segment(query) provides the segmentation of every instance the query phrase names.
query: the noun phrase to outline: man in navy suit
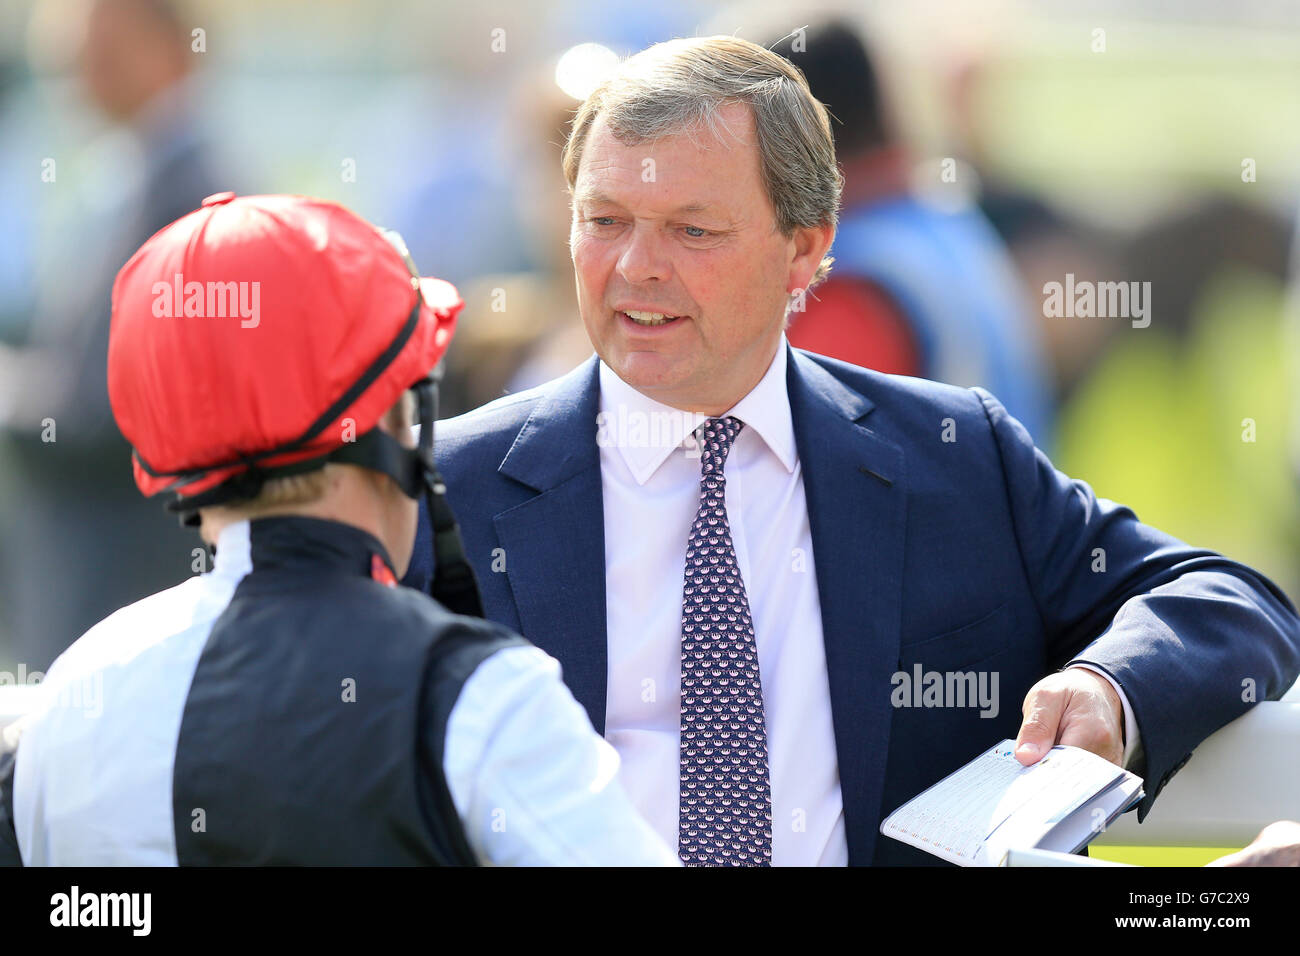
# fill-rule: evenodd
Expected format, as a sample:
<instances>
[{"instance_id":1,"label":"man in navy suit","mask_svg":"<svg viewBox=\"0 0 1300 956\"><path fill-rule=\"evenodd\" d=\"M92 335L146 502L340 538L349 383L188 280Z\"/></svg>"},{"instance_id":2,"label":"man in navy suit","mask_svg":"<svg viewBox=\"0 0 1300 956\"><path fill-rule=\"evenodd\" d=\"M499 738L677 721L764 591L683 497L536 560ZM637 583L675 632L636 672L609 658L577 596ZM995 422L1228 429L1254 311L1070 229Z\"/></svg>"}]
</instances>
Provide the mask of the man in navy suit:
<instances>
[{"instance_id":1,"label":"man in navy suit","mask_svg":"<svg viewBox=\"0 0 1300 956\"><path fill-rule=\"evenodd\" d=\"M1199 742L1261 699L1280 696L1300 673L1300 621L1291 602L1265 577L1216 553L1186 546L1056 470L991 394L866 370L788 347L785 318L828 269L840 188L827 114L789 62L741 39L719 37L662 43L628 60L579 109L563 159L574 199L571 238L581 315L597 355L565 377L439 425L437 450L489 617L519 631L561 662L566 682L622 758L622 781L639 809L688 864L933 863L935 859L877 833L884 815L1003 737L1016 737L1018 759L1030 765L1056 743L1080 745L1146 776L1140 819ZM407 584L424 586L432 557L426 517Z\"/></svg>"}]
</instances>

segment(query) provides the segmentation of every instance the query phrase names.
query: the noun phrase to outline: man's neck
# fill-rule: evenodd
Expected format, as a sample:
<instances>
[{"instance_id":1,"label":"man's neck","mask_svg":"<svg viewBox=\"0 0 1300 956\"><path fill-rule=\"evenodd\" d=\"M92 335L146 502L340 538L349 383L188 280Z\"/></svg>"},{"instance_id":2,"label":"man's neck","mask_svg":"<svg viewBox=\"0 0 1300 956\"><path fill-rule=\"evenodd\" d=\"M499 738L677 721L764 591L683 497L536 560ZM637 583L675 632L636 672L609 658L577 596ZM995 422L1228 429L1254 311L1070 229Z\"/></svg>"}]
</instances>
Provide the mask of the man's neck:
<instances>
[{"instance_id":1,"label":"man's neck","mask_svg":"<svg viewBox=\"0 0 1300 956\"><path fill-rule=\"evenodd\" d=\"M200 509L200 536L205 542L215 545L224 529L231 524L241 521L251 521L269 517L286 516L310 517L353 526L374 536L388 547L382 522L375 508L356 503L357 494L347 495L351 489L334 487L316 501L261 509L243 510L236 507L216 507Z\"/></svg>"}]
</instances>

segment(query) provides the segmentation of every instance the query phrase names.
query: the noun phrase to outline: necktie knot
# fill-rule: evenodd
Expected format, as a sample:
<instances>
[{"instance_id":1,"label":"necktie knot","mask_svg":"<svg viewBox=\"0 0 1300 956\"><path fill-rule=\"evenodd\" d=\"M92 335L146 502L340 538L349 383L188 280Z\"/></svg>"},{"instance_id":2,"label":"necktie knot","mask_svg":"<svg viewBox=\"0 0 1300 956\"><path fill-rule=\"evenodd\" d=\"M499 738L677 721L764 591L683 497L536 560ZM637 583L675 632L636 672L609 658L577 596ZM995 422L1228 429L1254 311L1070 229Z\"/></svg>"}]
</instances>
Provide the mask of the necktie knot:
<instances>
[{"instance_id":1,"label":"necktie knot","mask_svg":"<svg viewBox=\"0 0 1300 956\"><path fill-rule=\"evenodd\" d=\"M701 453L701 475L721 474L733 442L743 428L745 424L735 417L728 416L721 418L712 418L703 423L698 430Z\"/></svg>"}]
</instances>

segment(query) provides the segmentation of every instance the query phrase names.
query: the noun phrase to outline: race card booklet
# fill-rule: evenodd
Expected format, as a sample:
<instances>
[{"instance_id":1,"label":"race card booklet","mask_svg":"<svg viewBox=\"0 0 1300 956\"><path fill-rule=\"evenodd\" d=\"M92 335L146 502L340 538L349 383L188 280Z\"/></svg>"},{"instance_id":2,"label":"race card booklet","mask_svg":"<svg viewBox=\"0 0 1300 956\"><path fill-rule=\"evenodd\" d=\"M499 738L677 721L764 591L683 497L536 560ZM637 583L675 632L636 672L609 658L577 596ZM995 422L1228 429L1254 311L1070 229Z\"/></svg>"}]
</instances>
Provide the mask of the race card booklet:
<instances>
[{"instance_id":1,"label":"race card booklet","mask_svg":"<svg viewBox=\"0 0 1300 956\"><path fill-rule=\"evenodd\" d=\"M1057 745L1035 764L1025 767L1014 756L1015 741L1005 739L896 810L883 821L879 832L956 864L966 866L998 866L1010 850L1036 849L1064 853L1076 853L1125 811L1143 799L1143 779L1081 748Z\"/></svg>"}]
</instances>

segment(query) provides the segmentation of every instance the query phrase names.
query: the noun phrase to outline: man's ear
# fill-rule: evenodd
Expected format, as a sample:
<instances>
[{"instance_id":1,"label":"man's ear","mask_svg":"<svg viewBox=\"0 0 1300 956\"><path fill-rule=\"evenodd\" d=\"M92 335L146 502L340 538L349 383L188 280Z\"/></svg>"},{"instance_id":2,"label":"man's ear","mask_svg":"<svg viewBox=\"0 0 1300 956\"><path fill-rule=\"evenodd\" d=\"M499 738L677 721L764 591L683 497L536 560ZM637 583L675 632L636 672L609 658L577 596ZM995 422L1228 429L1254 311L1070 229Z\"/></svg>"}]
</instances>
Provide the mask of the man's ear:
<instances>
[{"instance_id":1,"label":"man's ear","mask_svg":"<svg viewBox=\"0 0 1300 956\"><path fill-rule=\"evenodd\" d=\"M791 239L793 256L790 263L786 293L793 294L807 289L833 242L835 231L834 225L828 223L814 226L797 227L792 234Z\"/></svg>"},{"instance_id":2,"label":"man's ear","mask_svg":"<svg viewBox=\"0 0 1300 956\"><path fill-rule=\"evenodd\" d=\"M399 427L400 417L398 406L393 406L384 413L375 424L378 429L391 436L398 437L402 431Z\"/></svg>"},{"instance_id":3,"label":"man's ear","mask_svg":"<svg viewBox=\"0 0 1300 956\"><path fill-rule=\"evenodd\" d=\"M376 426L396 439L401 443L406 445L409 439L413 445L418 442L419 426L415 420L414 403L409 392L405 392L399 399L380 419Z\"/></svg>"}]
</instances>

